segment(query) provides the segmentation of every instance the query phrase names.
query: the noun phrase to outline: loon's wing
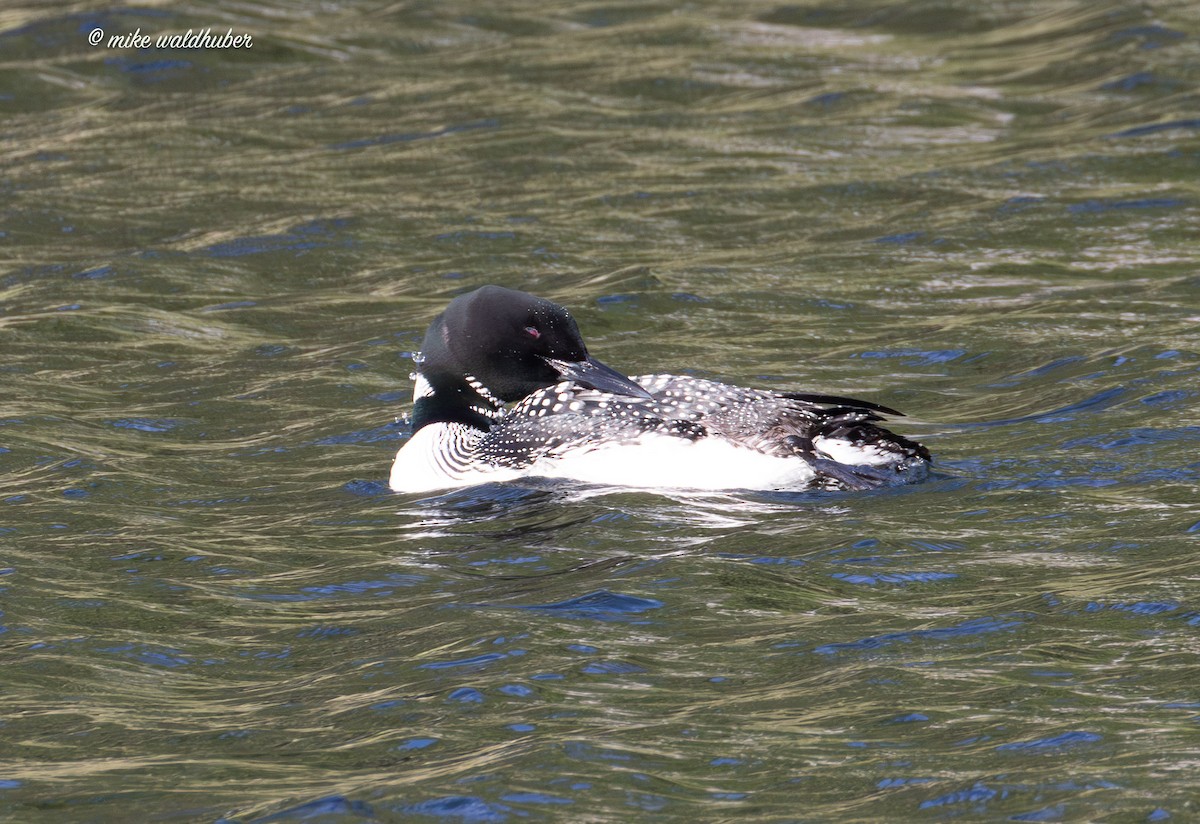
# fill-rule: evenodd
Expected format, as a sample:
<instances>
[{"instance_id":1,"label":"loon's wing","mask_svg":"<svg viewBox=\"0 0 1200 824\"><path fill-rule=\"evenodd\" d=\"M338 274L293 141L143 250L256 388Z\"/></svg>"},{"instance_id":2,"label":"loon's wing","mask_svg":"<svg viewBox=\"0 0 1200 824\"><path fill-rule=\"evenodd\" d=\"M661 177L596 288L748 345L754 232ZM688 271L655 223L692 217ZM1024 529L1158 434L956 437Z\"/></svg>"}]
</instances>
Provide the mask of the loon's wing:
<instances>
[{"instance_id":1,"label":"loon's wing","mask_svg":"<svg viewBox=\"0 0 1200 824\"><path fill-rule=\"evenodd\" d=\"M820 406L830 406L847 409L862 410L893 416L903 417L904 413L882 405L858 399L841 396L809 393L799 393L785 392L779 394L783 397Z\"/></svg>"}]
</instances>

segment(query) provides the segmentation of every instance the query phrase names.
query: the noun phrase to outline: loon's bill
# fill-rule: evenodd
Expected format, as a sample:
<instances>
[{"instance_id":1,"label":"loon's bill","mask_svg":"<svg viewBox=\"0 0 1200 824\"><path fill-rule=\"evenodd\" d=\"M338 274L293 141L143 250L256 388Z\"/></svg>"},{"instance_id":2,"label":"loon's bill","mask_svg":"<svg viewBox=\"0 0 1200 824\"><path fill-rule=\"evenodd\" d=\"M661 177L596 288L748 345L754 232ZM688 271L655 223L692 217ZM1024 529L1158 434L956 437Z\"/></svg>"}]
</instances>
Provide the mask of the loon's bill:
<instances>
[{"instance_id":1,"label":"loon's bill","mask_svg":"<svg viewBox=\"0 0 1200 824\"><path fill-rule=\"evenodd\" d=\"M547 363L557 370L562 379L593 390L653 401L653 397L644 388L616 370L588 356L584 361L573 362L552 358L546 358Z\"/></svg>"}]
</instances>

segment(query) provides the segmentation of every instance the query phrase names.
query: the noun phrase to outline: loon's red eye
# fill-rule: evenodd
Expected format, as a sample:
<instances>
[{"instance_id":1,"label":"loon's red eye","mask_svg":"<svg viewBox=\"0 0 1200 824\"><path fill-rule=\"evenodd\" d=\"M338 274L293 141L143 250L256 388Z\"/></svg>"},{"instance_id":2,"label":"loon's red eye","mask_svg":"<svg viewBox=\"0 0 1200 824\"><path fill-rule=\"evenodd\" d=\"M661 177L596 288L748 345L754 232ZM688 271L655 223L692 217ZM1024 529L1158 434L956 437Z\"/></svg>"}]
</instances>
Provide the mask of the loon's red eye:
<instances>
[{"instance_id":1,"label":"loon's red eye","mask_svg":"<svg viewBox=\"0 0 1200 824\"><path fill-rule=\"evenodd\" d=\"M524 332L532 338L536 340L536 339L540 338L541 334L539 330L535 327L531 326L524 327Z\"/></svg>"}]
</instances>

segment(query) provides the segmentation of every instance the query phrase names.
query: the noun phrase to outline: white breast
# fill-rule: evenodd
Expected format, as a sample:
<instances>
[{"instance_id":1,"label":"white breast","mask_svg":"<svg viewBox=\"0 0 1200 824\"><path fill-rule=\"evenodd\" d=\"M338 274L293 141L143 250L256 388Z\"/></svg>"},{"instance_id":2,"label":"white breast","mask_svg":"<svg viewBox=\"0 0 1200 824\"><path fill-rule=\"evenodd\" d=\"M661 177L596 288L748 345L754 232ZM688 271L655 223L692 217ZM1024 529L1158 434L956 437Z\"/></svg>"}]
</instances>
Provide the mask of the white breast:
<instances>
[{"instance_id":1,"label":"white breast","mask_svg":"<svg viewBox=\"0 0 1200 824\"><path fill-rule=\"evenodd\" d=\"M718 439L689 440L656 433L646 433L631 443L570 450L555 458L536 461L524 475L572 479L596 484L646 488L668 488L701 490L802 488L813 480L815 473L803 459L774 457Z\"/></svg>"},{"instance_id":2,"label":"white breast","mask_svg":"<svg viewBox=\"0 0 1200 824\"><path fill-rule=\"evenodd\" d=\"M420 428L397 452L390 474L389 485L396 492L425 492L456 487L511 480L526 473L482 465L475 462L473 452L482 434L479 430L460 424L436 423Z\"/></svg>"}]
</instances>

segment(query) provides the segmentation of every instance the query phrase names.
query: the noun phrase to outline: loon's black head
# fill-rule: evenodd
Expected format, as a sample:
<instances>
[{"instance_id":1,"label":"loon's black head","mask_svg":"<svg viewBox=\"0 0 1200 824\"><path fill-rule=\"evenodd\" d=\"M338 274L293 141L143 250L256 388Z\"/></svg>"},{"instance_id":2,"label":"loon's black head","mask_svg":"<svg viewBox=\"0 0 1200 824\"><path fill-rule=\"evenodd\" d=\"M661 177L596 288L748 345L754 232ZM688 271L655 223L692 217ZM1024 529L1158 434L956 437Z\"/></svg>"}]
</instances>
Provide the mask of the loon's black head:
<instances>
[{"instance_id":1,"label":"loon's black head","mask_svg":"<svg viewBox=\"0 0 1200 824\"><path fill-rule=\"evenodd\" d=\"M651 398L647 392L625 376L590 357L574 320L563 307L534 295L497 286L485 286L454 299L432 323L423 342L418 370L435 393L469 383L472 378L495 399L509 403L564 380L571 380L583 386L625 396Z\"/></svg>"}]
</instances>

